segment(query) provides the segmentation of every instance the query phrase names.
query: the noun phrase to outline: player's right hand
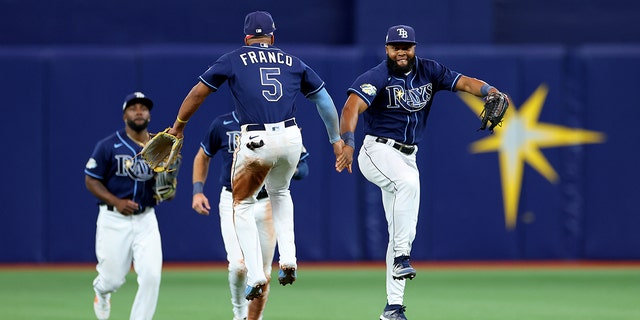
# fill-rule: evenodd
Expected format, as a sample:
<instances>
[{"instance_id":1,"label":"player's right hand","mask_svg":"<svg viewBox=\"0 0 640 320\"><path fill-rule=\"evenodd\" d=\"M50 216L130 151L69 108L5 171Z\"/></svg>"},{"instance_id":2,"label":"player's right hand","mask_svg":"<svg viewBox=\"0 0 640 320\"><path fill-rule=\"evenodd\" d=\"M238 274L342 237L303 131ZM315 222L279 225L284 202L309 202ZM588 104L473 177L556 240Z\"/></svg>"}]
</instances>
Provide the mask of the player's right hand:
<instances>
[{"instance_id":1,"label":"player's right hand","mask_svg":"<svg viewBox=\"0 0 640 320\"><path fill-rule=\"evenodd\" d=\"M198 193L193 196L192 207L195 211L202 215L209 215L209 210L211 209L209 203L208 198L202 193Z\"/></svg>"},{"instance_id":2,"label":"player's right hand","mask_svg":"<svg viewBox=\"0 0 640 320\"><path fill-rule=\"evenodd\" d=\"M342 150L341 148L340 154L336 154L336 171L341 172L346 168L350 174L351 172L352 174L352 166L354 149L350 146L346 145L343 145Z\"/></svg>"},{"instance_id":3,"label":"player's right hand","mask_svg":"<svg viewBox=\"0 0 640 320\"><path fill-rule=\"evenodd\" d=\"M134 202L133 200L127 199L120 199L116 202L115 206L118 211L119 212L123 215L127 216L131 215L139 209L139 207L138 203Z\"/></svg>"},{"instance_id":4,"label":"player's right hand","mask_svg":"<svg viewBox=\"0 0 640 320\"><path fill-rule=\"evenodd\" d=\"M181 128L181 130L176 129L176 127L175 125L169 129L167 133L168 133L174 136L179 139L184 138L184 133L183 135L184 128Z\"/></svg>"}]
</instances>

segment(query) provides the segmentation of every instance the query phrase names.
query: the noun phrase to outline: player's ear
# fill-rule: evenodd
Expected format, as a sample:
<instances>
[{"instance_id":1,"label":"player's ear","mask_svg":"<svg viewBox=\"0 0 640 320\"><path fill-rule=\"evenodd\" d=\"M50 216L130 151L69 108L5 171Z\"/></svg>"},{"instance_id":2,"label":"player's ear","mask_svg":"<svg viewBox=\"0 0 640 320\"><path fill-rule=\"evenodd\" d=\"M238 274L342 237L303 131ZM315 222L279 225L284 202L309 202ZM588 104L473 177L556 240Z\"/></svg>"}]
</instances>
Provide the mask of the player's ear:
<instances>
[{"instance_id":1,"label":"player's ear","mask_svg":"<svg viewBox=\"0 0 640 320\"><path fill-rule=\"evenodd\" d=\"M271 41L270 45L273 45L275 42L275 36L273 35L271 35Z\"/></svg>"}]
</instances>

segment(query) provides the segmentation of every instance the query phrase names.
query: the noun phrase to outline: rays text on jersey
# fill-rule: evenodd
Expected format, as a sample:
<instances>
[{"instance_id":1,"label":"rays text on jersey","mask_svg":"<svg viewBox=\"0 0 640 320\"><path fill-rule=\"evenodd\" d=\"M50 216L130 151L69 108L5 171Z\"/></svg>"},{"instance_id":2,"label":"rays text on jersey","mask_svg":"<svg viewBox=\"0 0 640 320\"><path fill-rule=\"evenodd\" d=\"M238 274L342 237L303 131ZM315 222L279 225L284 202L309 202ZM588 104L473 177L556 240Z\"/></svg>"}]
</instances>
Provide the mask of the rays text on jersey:
<instances>
[{"instance_id":1,"label":"rays text on jersey","mask_svg":"<svg viewBox=\"0 0 640 320\"><path fill-rule=\"evenodd\" d=\"M388 108L395 108L402 107L408 111L415 112L420 110L425 107L432 97L432 84L429 83L420 87L406 90L400 85L395 85L387 86L386 88L389 103Z\"/></svg>"}]
</instances>

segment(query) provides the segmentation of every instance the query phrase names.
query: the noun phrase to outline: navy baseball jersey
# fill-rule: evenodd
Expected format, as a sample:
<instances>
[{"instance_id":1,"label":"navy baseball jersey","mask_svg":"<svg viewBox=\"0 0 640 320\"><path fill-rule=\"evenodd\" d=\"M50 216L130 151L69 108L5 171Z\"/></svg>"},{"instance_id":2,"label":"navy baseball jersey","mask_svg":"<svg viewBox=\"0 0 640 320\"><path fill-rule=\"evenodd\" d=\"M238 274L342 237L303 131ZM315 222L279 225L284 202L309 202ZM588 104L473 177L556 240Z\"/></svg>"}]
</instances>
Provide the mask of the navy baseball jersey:
<instances>
[{"instance_id":1,"label":"navy baseball jersey","mask_svg":"<svg viewBox=\"0 0 640 320\"><path fill-rule=\"evenodd\" d=\"M124 129L112 134L98 142L90 158L85 167L85 174L102 181L106 188L117 197L123 199L130 199L137 203L142 207L152 207L156 205L153 188L155 184L154 172L141 157L135 157L143 148L128 137Z\"/></svg>"},{"instance_id":2,"label":"navy baseball jersey","mask_svg":"<svg viewBox=\"0 0 640 320\"><path fill-rule=\"evenodd\" d=\"M227 80L230 86L240 125L254 123L277 123L294 117L296 96L300 92L306 97L320 91L325 85L321 78L312 69L299 59L275 47L263 43L244 46L222 56L206 71L199 77L200 81L215 91Z\"/></svg>"},{"instance_id":3,"label":"navy baseball jersey","mask_svg":"<svg viewBox=\"0 0 640 320\"><path fill-rule=\"evenodd\" d=\"M216 153L220 152L222 156L222 161L219 178L219 182L224 186L231 189L231 178L230 178L233 159L233 155L237 146L237 141L239 141L240 130L240 126L238 118L235 112L233 112L221 115L214 119L200 144L204 152L208 157L213 158ZM306 160L309 155L305 150L302 151L299 163L299 172L292 178L300 179L299 175L306 175L308 171Z\"/></svg>"},{"instance_id":4,"label":"navy baseball jersey","mask_svg":"<svg viewBox=\"0 0 640 320\"><path fill-rule=\"evenodd\" d=\"M426 125L428 115L436 92L442 90L455 91L455 86L461 74L451 70L436 61L416 57L415 69L403 77L391 75L388 69L386 60L358 77L346 92L358 94L369 106L364 113L364 133L369 135L390 138L405 144L417 144L421 141Z\"/></svg>"}]
</instances>

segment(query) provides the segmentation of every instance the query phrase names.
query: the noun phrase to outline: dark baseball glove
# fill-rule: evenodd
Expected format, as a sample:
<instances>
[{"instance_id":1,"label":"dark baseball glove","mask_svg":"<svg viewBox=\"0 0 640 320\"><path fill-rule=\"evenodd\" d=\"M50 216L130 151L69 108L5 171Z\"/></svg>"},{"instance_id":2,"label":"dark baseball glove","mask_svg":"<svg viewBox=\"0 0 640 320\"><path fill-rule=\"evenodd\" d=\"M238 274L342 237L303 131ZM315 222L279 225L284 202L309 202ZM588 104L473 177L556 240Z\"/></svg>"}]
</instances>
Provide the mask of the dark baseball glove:
<instances>
[{"instance_id":1,"label":"dark baseball glove","mask_svg":"<svg viewBox=\"0 0 640 320\"><path fill-rule=\"evenodd\" d=\"M507 95L503 93L497 92L493 92L488 94L485 98L485 103L484 108L480 115L481 121L481 126L478 130L485 130L488 126L488 129L492 132L495 127L501 124L504 116L509 105L509 101Z\"/></svg>"},{"instance_id":2,"label":"dark baseball glove","mask_svg":"<svg viewBox=\"0 0 640 320\"><path fill-rule=\"evenodd\" d=\"M153 188L155 194L154 197L158 203L164 201L171 200L175 197L177 188L177 178L182 158L179 154L176 159L172 164L168 166L166 170L157 173L155 179L155 185Z\"/></svg>"},{"instance_id":3,"label":"dark baseball glove","mask_svg":"<svg viewBox=\"0 0 640 320\"><path fill-rule=\"evenodd\" d=\"M142 157L155 172L162 172L168 170L177 159L184 140L168 133L169 127L167 129L152 136L152 137L143 148L141 152Z\"/></svg>"}]
</instances>

